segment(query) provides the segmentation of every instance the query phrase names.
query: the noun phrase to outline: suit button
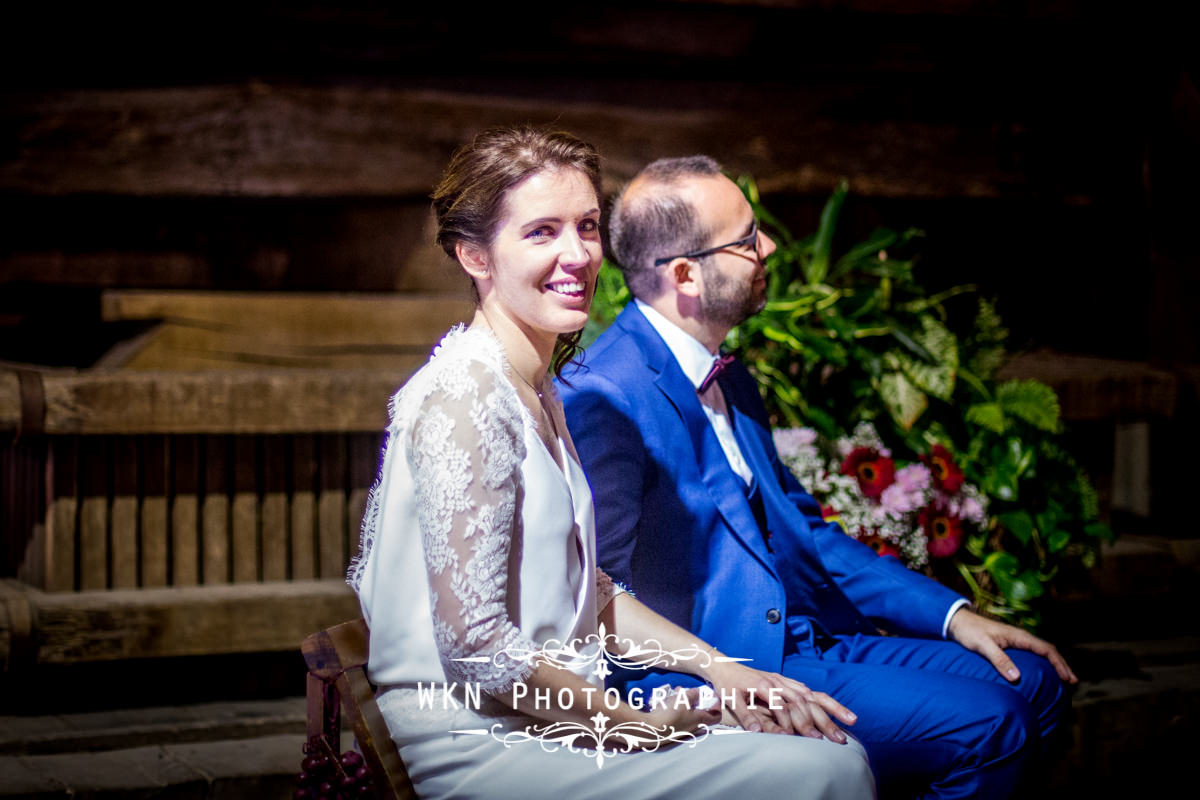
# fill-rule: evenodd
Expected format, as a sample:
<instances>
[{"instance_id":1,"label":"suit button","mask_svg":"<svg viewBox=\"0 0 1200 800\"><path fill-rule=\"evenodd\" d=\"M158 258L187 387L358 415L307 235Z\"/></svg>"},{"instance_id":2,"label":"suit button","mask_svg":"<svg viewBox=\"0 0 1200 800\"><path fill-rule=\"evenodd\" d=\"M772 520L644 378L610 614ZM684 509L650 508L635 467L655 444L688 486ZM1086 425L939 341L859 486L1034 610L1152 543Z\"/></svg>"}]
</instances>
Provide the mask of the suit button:
<instances>
[{"instance_id":1,"label":"suit button","mask_svg":"<svg viewBox=\"0 0 1200 800\"><path fill-rule=\"evenodd\" d=\"M781 619L781 614L777 609L771 608L773 609L769 609L766 615L766 619L769 623L774 624L778 623Z\"/></svg>"}]
</instances>

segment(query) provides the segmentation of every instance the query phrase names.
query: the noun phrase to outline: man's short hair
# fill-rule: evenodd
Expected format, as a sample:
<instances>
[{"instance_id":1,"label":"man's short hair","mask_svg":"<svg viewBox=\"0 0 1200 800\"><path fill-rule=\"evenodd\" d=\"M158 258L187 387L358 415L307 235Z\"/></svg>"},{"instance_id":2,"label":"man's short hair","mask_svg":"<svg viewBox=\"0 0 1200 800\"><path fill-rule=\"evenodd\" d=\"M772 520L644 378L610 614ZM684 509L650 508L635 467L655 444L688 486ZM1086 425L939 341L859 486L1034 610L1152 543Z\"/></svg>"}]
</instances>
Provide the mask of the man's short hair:
<instances>
[{"instance_id":1,"label":"man's short hair","mask_svg":"<svg viewBox=\"0 0 1200 800\"><path fill-rule=\"evenodd\" d=\"M632 295L642 299L653 299L662 292L661 273L654 263L655 259L700 249L706 245L711 234L700 223L696 209L672 189L687 178L701 176L710 177L723 175L720 165L709 156L694 156L659 159L646 166L634 180L650 186L642 186L632 202L626 202L624 191L614 202L609 218L609 251L620 268Z\"/></svg>"}]
</instances>

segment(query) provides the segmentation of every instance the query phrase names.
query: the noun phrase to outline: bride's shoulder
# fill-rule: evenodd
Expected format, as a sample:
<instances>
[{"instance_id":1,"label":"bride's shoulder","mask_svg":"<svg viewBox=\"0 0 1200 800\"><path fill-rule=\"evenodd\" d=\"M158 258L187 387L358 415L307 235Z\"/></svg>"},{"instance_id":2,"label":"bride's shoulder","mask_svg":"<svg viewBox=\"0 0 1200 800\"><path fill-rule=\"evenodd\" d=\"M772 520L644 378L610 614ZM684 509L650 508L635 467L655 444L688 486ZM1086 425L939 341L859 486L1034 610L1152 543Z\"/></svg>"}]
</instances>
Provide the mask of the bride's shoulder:
<instances>
[{"instance_id":1,"label":"bride's shoulder","mask_svg":"<svg viewBox=\"0 0 1200 800\"><path fill-rule=\"evenodd\" d=\"M464 326L460 324L451 329L434 349L429 361L416 372L393 396L390 407L393 425L401 424L430 403L441 405L473 404L480 399L499 395L503 398L512 393L511 386L505 378L506 362L502 347L496 337L488 331Z\"/></svg>"}]
</instances>

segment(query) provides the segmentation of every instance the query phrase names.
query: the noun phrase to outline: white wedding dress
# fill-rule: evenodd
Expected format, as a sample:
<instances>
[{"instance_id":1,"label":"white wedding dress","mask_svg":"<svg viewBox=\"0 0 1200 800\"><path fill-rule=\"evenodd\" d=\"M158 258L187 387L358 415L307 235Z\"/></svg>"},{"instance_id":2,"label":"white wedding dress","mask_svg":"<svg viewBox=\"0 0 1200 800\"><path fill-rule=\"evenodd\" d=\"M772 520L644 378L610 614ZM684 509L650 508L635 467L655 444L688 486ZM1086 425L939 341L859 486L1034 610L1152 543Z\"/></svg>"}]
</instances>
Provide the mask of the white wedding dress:
<instances>
[{"instance_id":1,"label":"white wedding dress","mask_svg":"<svg viewBox=\"0 0 1200 800\"><path fill-rule=\"evenodd\" d=\"M591 490L569 444L559 437L557 460L544 446L533 418L506 377L509 368L500 342L489 332L458 327L446 335L429 362L393 397L386 449L365 513L359 554L349 573L371 632L368 675L379 688L378 701L420 798L444 798L725 798L737 791L748 797L864 798L873 796L873 782L860 744L736 732L649 752L598 756L595 750L570 749L526 735L533 725L545 724L486 696L507 691L533 672L527 655L559 643L579 642L569 667L595 685L594 709L602 708L603 658L596 643L597 614L618 590L596 566ZM464 705L466 684L482 689L482 703ZM556 408L555 423L563 430L561 412Z\"/></svg>"}]
</instances>

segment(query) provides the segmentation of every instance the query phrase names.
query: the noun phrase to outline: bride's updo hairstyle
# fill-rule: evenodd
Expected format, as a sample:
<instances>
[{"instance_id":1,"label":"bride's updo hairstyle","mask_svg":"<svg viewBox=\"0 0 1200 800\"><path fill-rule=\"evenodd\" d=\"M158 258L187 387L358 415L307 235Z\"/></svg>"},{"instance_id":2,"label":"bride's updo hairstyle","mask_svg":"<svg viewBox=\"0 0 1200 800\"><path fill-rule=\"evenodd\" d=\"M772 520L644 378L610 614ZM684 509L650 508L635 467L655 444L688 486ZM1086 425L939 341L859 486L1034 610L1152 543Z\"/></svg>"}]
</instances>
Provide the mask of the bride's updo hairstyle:
<instances>
[{"instance_id":1,"label":"bride's updo hairstyle","mask_svg":"<svg viewBox=\"0 0 1200 800\"><path fill-rule=\"evenodd\" d=\"M488 249L503 218L508 191L531 176L545 170L576 170L585 175L593 186L598 203L602 197L598 153L593 146L566 132L544 130L532 127L504 127L484 130L454 153L431 197L437 223L436 242L452 259L456 259L455 247L460 241ZM559 335L552 363L555 374L560 376L561 370L579 351L578 344L582 331Z\"/></svg>"}]
</instances>

